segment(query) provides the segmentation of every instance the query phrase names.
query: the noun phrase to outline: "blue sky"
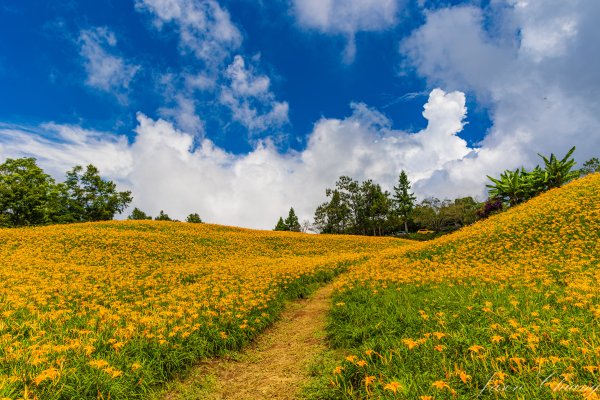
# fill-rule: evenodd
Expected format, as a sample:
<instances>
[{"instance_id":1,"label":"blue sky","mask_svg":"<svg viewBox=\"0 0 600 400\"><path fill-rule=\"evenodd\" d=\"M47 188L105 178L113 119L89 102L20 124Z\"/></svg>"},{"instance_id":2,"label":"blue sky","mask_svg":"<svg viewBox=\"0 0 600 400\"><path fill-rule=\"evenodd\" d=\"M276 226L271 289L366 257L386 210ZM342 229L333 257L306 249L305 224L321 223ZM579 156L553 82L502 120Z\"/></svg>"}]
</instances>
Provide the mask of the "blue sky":
<instances>
[{"instance_id":1,"label":"blue sky","mask_svg":"<svg viewBox=\"0 0 600 400\"><path fill-rule=\"evenodd\" d=\"M8 39L0 43L1 65L0 84L3 89L0 99L0 121L29 124L50 121L58 123L79 124L84 127L128 133L136 127L135 113L141 111L152 117L160 117L166 100L157 81L161 75L200 68L194 55L180 53L178 49L176 24L165 26L159 33L152 25L152 16L137 10L133 1L103 1L92 2L60 1L37 2L29 1L9 3L0 9L0 36ZM321 117L342 118L350 113L350 102L361 102L378 109L391 119L394 128L415 131L423 128L427 122L420 114L429 89L426 81L408 68L401 69L402 55L397 49L400 40L410 34L424 18L419 7L407 8L397 17L401 22L380 32L359 32L356 36L357 54L350 63L342 59L347 40L344 35L327 36L298 27L285 2L258 2L239 0L222 3L243 36L243 43L238 52L246 57L260 56L259 71L271 78L273 94L289 103L289 123L273 128L288 137L279 145L283 151L288 147L299 150L303 148L314 123ZM117 98L111 93L88 84L81 48L81 31L97 29L99 26L113 32L118 43L111 51L139 68L130 83L124 100ZM192 97L206 110L200 114L206 123L205 134L226 150L238 153L251 151L246 126L230 122L230 110L214 103L211 94L195 93ZM478 104L472 96L468 96L468 123L460 135L472 144L482 139L490 124L486 107ZM275 133L272 128L252 134L253 138Z\"/></svg>"},{"instance_id":2,"label":"blue sky","mask_svg":"<svg viewBox=\"0 0 600 400\"><path fill-rule=\"evenodd\" d=\"M40 165L59 181L73 165L95 163L104 175L134 192L134 205L154 215L161 209L178 218L196 211L207 221L267 229L293 205L302 219L309 219L339 175L347 174L359 179L372 178L391 190L401 169L407 170L418 198L472 196L485 199L485 174L495 175L507 168L532 167L539 162L536 153L564 153L575 144L578 163L600 154L600 27L600 3L594 0L411 1L407 0L144 0L52 1L4 1L0 6L0 158L34 156Z\"/></svg>"}]
</instances>

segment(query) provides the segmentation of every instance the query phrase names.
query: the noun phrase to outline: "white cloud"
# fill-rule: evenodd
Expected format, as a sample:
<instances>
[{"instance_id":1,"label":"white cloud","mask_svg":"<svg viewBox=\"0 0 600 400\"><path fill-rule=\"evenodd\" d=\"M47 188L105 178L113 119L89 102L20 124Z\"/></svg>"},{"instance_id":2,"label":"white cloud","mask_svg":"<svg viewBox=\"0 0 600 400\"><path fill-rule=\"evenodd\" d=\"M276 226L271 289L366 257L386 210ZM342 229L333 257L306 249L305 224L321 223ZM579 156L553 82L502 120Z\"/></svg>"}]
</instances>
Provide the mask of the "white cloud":
<instances>
[{"instance_id":1,"label":"white cloud","mask_svg":"<svg viewBox=\"0 0 600 400\"><path fill-rule=\"evenodd\" d=\"M208 68L216 68L233 50L238 49L242 42L242 36L240 32L230 19L229 13L213 0L136 0L135 5L137 10L153 13L155 26L160 29L166 24L175 24L178 31L181 50L186 53L191 52L199 59L205 62Z\"/></svg>"},{"instance_id":2,"label":"white cloud","mask_svg":"<svg viewBox=\"0 0 600 400\"><path fill-rule=\"evenodd\" d=\"M117 42L115 34L111 31L104 27L100 27L92 29L80 31L79 39L80 53L84 60L84 65L87 75L86 84L97 89L114 94L121 101L125 101L125 93L140 67L126 62L123 58L115 54L115 49Z\"/></svg>"},{"instance_id":3,"label":"white cloud","mask_svg":"<svg viewBox=\"0 0 600 400\"><path fill-rule=\"evenodd\" d=\"M354 37L357 32L367 32L380 31L393 26L397 23L397 16L400 8L398 0L293 0L292 5L295 16L300 26L329 34L340 34L347 37L347 46L344 53L345 62L352 62L355 56L356 48Z\"/></svg>"},{"instance_id":4,"label":"white cloud","mask_svg":"<svg viewBox=\"0 0 600 400\"><path fill-rule=\"evenodd\" d=\"M250 227L272 229L279 216L285 214L292 205L301 218L312 218L316 206L325 200L324 189L332 186L340 175L349 175L357 179L372 178L389 189L395 184L400 170L405 169L413 181L429 179L448 164L467 156L473 152L456 134L461 130L466 112L464 95L459 92L446 93L438 89L432 91L423 114L429 125L423 130L413 134L390 129L391 122L382 114L362 104L353 104L353 114L345 119L322 119L316 123L304 151L281 154L270 140L260 140L249 154L241 155L229 154L206 138L194 147L195 136L181 131L165 120L153 120L139 113L135 139L130 144L125 137L91 132L68 126L46 125L42 130L0 126L0 157L37 156L42 166L59 178L75 164L94 163L108 177L121 183L121 187L133 190L134 205L154 215L162 209L171 216L182 219L190 212L198 212L205 221ZM241 86L239 90L254 94L262 92L249 83Z\"/></svg>"},{"instance_id":5,"label":"white cloud","mask_svg":"<svg viewBox=\"0 0 600 400\"><path fill-rule=\"evenodd\" d=\"M469 6L440 9L427 13L427 22L402 43L401 48L417 71L433 85L472 93L490 109L493 125L477 153L462 160L453 161L429 180L421 181L416 188L452 196L460 189L484 195L485 174L496 175L506 168L533 167L541 161L536 153L562 155L573 145L577 145L576 158L580 163L598 154L600 146L600 45L597 38L600 33L597 22L600 12L600 3L594 0L583 0L564 2L559 0L542 2L515 0L510 7L503 5L488 11L484 20L484 10Z\"/></svg>"},{"instance_id":6,"label":"white cloud","mask_svg":"<svg viewBox=\"0 0 600 400\"><path fill-rule=\"evenodd\" d=\"M227 69L225 73L226 85L221 86L220 102L231 110L233 119L252 131L263 131L268 129L280 127L289 122L288 116L289 106L287 102L277 101L270 89L270 80L267 76L258 74L252 66L247 66L243 56L237 55Z\"/></svg>"}]
</instances>

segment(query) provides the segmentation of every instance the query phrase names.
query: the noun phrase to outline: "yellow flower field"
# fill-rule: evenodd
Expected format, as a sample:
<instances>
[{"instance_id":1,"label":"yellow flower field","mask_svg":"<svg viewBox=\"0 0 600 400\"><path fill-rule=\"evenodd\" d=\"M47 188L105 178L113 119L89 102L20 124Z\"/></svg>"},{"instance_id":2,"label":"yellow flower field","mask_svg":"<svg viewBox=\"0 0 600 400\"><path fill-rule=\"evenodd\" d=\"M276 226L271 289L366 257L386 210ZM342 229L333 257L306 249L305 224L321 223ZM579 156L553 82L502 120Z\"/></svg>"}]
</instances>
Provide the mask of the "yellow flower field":
<instances>
[{"instance_id":1,"label":"yellow flower field","mask_svg":"<svg viewBox=\"0 0 600 400\"><path fill-rule=\"evenodd\" d=\"M365 263L354 267L340 279L328 330L333 346L347 349L350 355L329 372L329 398L371 398L447 399L451 398L592 399L600 398L600 174L593 174L546 193L508 211L436 240L399 248L385 249Z\"/></svg>"},{"instance_id":2,"label":"yellow flower field","mask_svg":"<svg viewBox=\"0 0 600 400\"><path fill-rule=\"evenodd\" d=\"M336 236L323 236L255 231L218 226L165 222L115 222L23 229L0 229L0 395L0 399L143 398L147 391L200 358L240 347L275 319L285 299L305 295L314 285L331 278L373 252L402 245L399 240Z\"/></svg>"}]
</instances>

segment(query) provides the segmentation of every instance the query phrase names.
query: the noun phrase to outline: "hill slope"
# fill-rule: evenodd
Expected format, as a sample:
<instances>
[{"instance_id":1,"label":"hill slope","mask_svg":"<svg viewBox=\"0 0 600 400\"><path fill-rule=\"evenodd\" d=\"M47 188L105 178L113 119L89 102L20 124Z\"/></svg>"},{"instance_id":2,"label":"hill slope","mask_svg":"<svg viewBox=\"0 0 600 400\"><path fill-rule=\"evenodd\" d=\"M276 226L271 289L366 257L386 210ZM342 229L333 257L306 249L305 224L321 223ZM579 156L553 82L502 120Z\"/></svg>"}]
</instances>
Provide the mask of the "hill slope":
<instances>
[{"instance_id":1,"label":"hill slope","mask_svg":"<svg viewBox=\"0 0 600 400\"><path fill-rule=\"evenodd\" d=\"M328 328L332 346L348 349L353 355L337 364L333 374L327 371L335 385L328 388L331 398L360 396L393 397L401 394L407 398L424 399L457 397L546 398L579 398L596 395L600 365L600 186L600 174L594 174L559 189L552 190L524 204L437 240L400 249L387 249L341 278Z\"/></svg>"},{"instance_id":2,"label":"hill slope","mask_svg":"<svg viewBox=\"0 0 600 400\"><path fill-rule=\"evenodd\" d=\"M304 295L318 284L331 278L375 251L403 244L395 239L324 236L257 231L218 226L167 222L112 222L23 229L0 229L0 393L0 398L68 399L73 398L144 398L147 391L200 358L243 346L278 316L285 299Z\"/></svg>"}]
</instances>

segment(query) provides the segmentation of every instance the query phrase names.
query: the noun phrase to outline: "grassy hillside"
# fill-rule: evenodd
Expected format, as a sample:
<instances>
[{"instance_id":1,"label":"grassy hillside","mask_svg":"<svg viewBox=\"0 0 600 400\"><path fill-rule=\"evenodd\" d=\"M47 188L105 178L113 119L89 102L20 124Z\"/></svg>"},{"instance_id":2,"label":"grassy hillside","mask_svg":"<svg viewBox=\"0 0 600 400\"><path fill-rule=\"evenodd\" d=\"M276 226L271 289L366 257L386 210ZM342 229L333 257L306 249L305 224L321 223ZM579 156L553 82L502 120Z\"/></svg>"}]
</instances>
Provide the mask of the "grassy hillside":
<instances>
[{"instance_id":1,"label":"grassy hillside","mask_svg":"<svg viewBox=\"0 0 600 400\"><path fill-rule=\"evenodd\" d=\"M276 318L285 299L304 295L318 283L329 279L373 252L402 245L399 240L335 236L322 236L245 230L220 226L165 222L142 222L122 221L26 229L0 230L0 388L0 398L68 399L73 398L143 398L151 387L164 381L197 359L242 346Z\"/></svg>"},{"instance_id":2,"label":"grassy hillside","mask_svg":"<svg viewBox=\"0 0 600 400\"><path fill-rule=\"evenodd\" d=\"M412 399L497 398L549 399L554 398L599 398L600 388L600 174L595 174L544 194L522 205L437 240L408 247L383 250L380 255L356 267L340 281L328 329L332 346L348 350L349 357L339 360L326 372L328 384L319 387L317 398L408 398Z\"/></svg>"}]
</instances>

